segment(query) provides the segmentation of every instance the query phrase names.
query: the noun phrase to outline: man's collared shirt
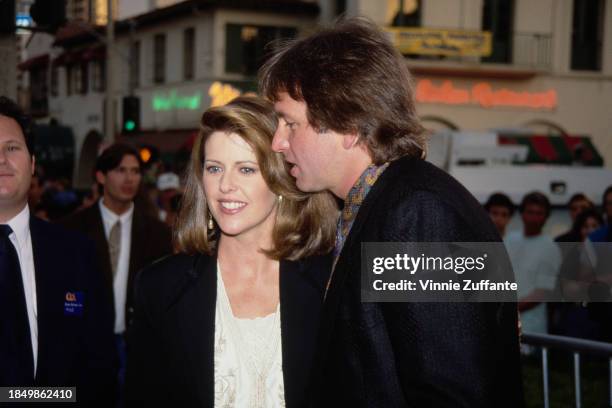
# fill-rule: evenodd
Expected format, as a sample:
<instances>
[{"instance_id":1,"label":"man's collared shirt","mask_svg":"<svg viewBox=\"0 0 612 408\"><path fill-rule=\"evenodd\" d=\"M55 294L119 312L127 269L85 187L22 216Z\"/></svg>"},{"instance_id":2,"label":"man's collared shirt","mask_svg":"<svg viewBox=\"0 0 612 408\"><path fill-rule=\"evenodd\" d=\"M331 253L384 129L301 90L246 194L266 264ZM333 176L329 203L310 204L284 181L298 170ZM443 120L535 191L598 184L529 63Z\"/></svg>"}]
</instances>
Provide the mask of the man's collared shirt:
<instances>
[{"instance_id":1,"label":"man's collared shirt","mask_svg":"<svg viewBox=\"0 0 612 408\"><path fill-rule=\"evenodd\" d=\"M7 222L13 231L8 237L15 248L19 259L23 284L30 331L33 355L34 375L36 374L37 365L38 343L37 308L37 301L35 271L32 244L30 230L30 214L28 205L26 204L23 210L13 218Z\"/></svg>"},{"instance_id":2,"label":"man's collared shirt","mask_svg":"<svg viewBox=\"0 0 612 408\"><path fill-rule=\"evenodd\" d=\"M388 167L389 163L385 163L379 166L372 164L366 168L349 192L346 199L337 225L336 240L334 255L335 260L337 260L359 210L368 193L383 172Z\"/></svg>"},{"instance_id":3,"label":"man's collared shirt","mask_svg":"<svg viewBox=\"0 0 612 408\"><path fill-rule=\"evenodd\" d=\"M326 297L333 277L337 261L359 210L365 198L382 173L385 171L389 164L388 162L378 166L372 164L367 167L353 186L349 192L345 201L342 211L338 220L336 234L336 240L333 254L334 256L332 271L328 280L326 287L324 298Z\"/></svg>"},{"instance_id":4,"label":"man's collared shirt","mask_svg":"<svg viewBox=\"0 0 612 408\"><path fill-rule=\"evenodd\" d=\"M134 204L132 203L129 209L123 215L118 215L106 207L101 198L99 205L104 227L104 231L107 242L108 242L111 230L117 221L121 222L121 242L116 274L113 282L115 317L115 327L114 332L117 334L123 333L126 329L125 316L125 309L130 257L131 239L131 235Z\"/></svg>"}]
</instances>

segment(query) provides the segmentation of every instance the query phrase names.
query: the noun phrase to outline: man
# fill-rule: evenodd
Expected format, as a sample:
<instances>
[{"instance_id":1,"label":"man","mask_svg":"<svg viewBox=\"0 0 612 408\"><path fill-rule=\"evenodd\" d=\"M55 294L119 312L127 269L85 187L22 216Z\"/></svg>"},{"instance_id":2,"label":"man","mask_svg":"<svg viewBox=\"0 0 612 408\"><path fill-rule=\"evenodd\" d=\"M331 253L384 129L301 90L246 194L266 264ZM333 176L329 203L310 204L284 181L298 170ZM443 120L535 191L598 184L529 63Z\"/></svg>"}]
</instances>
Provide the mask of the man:
<instances>
[{"instance_id":1,"label":"man","mask_svg":"<svg viewBox=\"0 0 612 408\"><path fill-rule=\"evenodd\" d=\"M273 142L273 150L283 153L299 188L308 192L329 190L345 202L338 230L335 265L326 294L312 388L313 406L438 407L522 407L522 397L518 345L516 304L510 303L362 303L360 298L361 242L420 242L499 241L499 236L481 206L467 191L448 175L422 159L425 148L424 135L415 110L411 77L402 58L377 26L361 19L349 19L328 29L280 48L261 69L260 82L263 93L274 102L280 121Z\"/></svg>"},{"instance_id":2,"label":"man","mask_svg":"<svg viewBox=\"0 0 612 408\"><path fill-rule=\"evenodd\" d=\"M524 197L519 208L523 225L523 230L510 233L505 240L506 245L515 274L518 287L519 307L522 329L526 333L548 333L547 307L544 302L555 288L557 282L562 259L562 255L560 249L549 236L541 233L550 213L550 202L546 196L538 192L531 192Z\"/></svg>"},{"instance_id":3,"label":"man","mask_svg":"<svg viewBox=\"0 0 612 408\"><path fill-rule=\"evenodd\" d=\"M170 227L172 226L176 218L176 213L172 207L172 202L174 197L180 194L180 179L178 175L172 172L166 172L159 175L157 179L156 186L159 192L158 197L159 217L164 223Z\"/></svg>"},{"instance_id":4,"label":"man","mask_svg":"<svg viewBox=\"0 0 612 408\"><path fill-rule=\"evenodd\" d=\"M136 272L155 260L172 252L171 235L167 227L157 219L147 215L138 207L134 205L134 200L139 190L141 182L141 162L137 151L128 145L114 144L106 149L97 160L95 167L95 179L103 191L102 197L96 204L82 210L64 220L63 224L67 227L84 233L93 239L103 278L114 303L114 329L120 360L119 382L122 383L125 364L125 347L124 334L132 312L132 286Z\"/></svg>"},{"instance_id":5,"label":"man","mask_svg":"<svg viewBox=\"0 0 612 408\"><path fill-rule=\"evenodd\" d=\"M582 193L575 193L570 199L567 205L569 211L570 217L572 223L570 226L569 230L555 238L555 242L581 242L583 238L572 229L572 228L577 216L582 212L587 209L594 208L594 204Z\"/></svg>"},{"instance_id":6,"label":"man","mask_svg":"<svg viewBox=\"0 0 612 408\"><path fill-rule=\"evenodd\" d=\"M484 207L491 219L501 237L504 237L506 232L506 228L514 212L514 205L508 196L502 193L494 193L489 198L485 204Z\"/></svg>"},{"instance_id":7,"label":"man","mask_svg":"<svg viewBox=\"0 0 612 408\"><path fill-rule=\"evenodd\" d=\"M113 406L116 356L112 332L112 306L105 295L103 283L95 269L93 245L86 238L31 216L27 202L31 179L35 165L29 120L15 103L4 97L0 98L0 386L77 386L76 396L79 406Z\"/></svg>"},{"instance_id":8,"label":"man","mask_svg":"<svg viewBox=\"0 0 612 408\"><path fill-rule=\"evenodd\" d=\"M609 243L612 242L612 185L607 187L603 194L602 201L602 208L605 224L589 234L585 245L591 261L596 267L597 280L604 282L609 286L612 286L612 275L610 272L610 265L612 265L612 249ZM602 334L602 341L612 342L612 328L609 323L612 316L612 308L609 302L603 303L593 302L589 304L590 316L600 323Z\"/></svg>"},{"instance_id":9,"label":"man","mask_svg":"<svg viewBox=\"0 0 612 408\"><path fill-rule=\"evenodd\" d=\"M605 225L593 232L589 236L589 240L592 242L612 242L612 185L607 187L603 194L602 201L602 208L604 217Z\"/></svg>"},{"instance_id":10,"label":"man","mask_svg":"<svg viewBox=\"0 0 612 408\"><path fill-rule=\"evenodd\" d=\"M31 185L29 191L28 205L32 208L36 208L36 207L40 202L44 192L44 184L42 179L39 174L33 173L31 181Z\"/></svg>"}]
</instances>

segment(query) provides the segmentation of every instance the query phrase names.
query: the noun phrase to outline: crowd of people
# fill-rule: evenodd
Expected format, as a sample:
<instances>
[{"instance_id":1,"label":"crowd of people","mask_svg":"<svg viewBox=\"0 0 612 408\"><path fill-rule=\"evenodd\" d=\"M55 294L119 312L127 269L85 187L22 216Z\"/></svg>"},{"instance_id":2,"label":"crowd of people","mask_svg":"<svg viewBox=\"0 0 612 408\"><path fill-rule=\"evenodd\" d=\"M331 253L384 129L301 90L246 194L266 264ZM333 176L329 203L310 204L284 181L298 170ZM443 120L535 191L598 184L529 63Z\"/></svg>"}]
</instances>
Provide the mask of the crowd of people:
<instances>
[{"instance_id":1,"label":"crowd of people","mask_svg":"<svg viewBox=\"0 0 612 408\"><path fill-rule=\"evenodd\" d=\"M608 327L612 309L600 301L609 301L609 275L601 266L609 265L604 257L599 257L600 270L598 274L596 252L610 251L607 246L601 245L602 251L592 250L599 243L611 242L612 238L610 227L612 220L612 185L603 192L599 207L584 194L578 192L572 196L566 206L570 221L570 229L555 237L545 234L543 230L551 212L551 204L546 195L536 191L526 194L518 207L522 224L520 230L506 231L516 207L508 196L502 193L493 193L484 206L504 241L510 257L518 286L518 297L522 328L525 332L557 334L610 342L612 333ZM599 298L593 303L588 302L588 289L583 295L573 299L569 297L566 289L578 283L586 283L591 289L598 288L604 291L604 298Z\"/></svg>"},{"instance_id":2,"label":"crowd of people","mask_svg":"<svg viewBox=\"0 0 612 408\"><path fill-rule=\"evenodd\" d=\"M77 386L77 406L322 407L356 406L523 407L518 315L513 302L465 303L361 302L361 244L365 242L500 242L503 235L518 279L528 281L517 294L524 327L546 329L547 311L539 296L556 285L552 270L560 267L559 248L541 232L551 207L541 193L527 194L520 206L524 230L506 233L505 228L515 208L507 197L496 193L483 208L453 177L424 160L426 136L416 113L411 74L386 35L371 22L356 17L276 48L259 73L260 96L245 96L204 112L182 188L179 175L165 170L157 174L154 187L143 181L145 169L137 151L124 144L110 145L97 159L92 190L81 194L71 190L66 181L45 179L44 168L37 172L28 119L12 100L0 99L0 386ZM582 196L569 202L576 223L563 239L584 239L602 220ZM612 194L607 194L604 204L610 221ZM596 229L588 239L605 236Z\"/></svg>"}]
</instances>

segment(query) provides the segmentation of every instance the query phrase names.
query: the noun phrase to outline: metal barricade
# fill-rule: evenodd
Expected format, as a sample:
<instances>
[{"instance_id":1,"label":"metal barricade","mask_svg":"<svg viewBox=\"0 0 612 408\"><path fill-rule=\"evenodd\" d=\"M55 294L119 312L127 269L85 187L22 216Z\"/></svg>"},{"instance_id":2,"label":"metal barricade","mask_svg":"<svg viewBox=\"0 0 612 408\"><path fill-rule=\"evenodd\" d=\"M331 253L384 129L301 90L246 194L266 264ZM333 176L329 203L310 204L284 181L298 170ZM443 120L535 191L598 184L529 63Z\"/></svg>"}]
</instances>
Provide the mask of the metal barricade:
<instances>
[{"instance_id":1,"label":"metal barricade","mask_svg":"<svg viewBox=\"0 0 612 408\"><path fill-rule=\"evenodd\" d=\"M544 407L549 408L550 404L549 387L548 358L548 349L555 349L564 350L573 353L574 367L575 407L580 408L582 404L581 397L580 356L584 354L599 356L607 358L609 362L609 405L612 406L612 343L608 343L555 335L522 333L521 343L534 346L541 347L542 353L543 386L544 400Z\"/></svg>"}]
</instances>

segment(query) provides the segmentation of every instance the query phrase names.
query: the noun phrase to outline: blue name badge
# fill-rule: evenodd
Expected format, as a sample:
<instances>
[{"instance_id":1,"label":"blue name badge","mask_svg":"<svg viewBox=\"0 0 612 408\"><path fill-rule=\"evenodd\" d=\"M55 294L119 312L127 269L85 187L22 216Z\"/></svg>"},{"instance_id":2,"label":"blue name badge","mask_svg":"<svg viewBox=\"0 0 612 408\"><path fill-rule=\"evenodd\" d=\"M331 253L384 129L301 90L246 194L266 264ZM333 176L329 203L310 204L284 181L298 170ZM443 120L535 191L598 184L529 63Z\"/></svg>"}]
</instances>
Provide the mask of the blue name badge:
<instances>
[{"instance_id":1,"label":"blue name badge","mask_svg":"<svg viewBox=\"0 0 612 408\"><path fill-rule=\"evenodd\" d=\"M66 292L65 296L64 309L64 315L69 316L82 316L84 312L84 296L83 292L78 291L74 292Z\"/></svg>"}]
</instances>

